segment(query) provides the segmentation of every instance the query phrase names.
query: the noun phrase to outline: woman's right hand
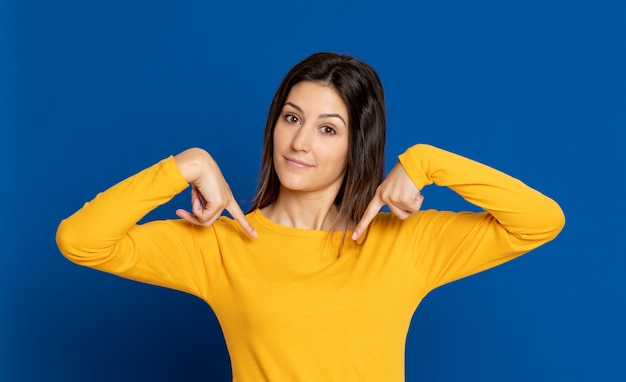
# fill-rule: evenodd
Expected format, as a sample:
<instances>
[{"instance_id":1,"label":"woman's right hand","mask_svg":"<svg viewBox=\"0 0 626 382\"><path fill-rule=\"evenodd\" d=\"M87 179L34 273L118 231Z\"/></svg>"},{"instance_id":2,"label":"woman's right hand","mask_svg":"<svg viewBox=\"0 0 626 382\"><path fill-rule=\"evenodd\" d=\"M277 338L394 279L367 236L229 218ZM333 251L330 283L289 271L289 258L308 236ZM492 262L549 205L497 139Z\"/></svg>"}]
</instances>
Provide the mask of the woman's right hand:
<instances>
[{"instance_id":1,"label":"woman's right hand","mask_svg":"<svg viewBox=\"0 0 626 382\"><path fill-rule=\"evenodd\" d=\"M216 163L207 151L199 148L192 148L182 152L174 157L179 169L186 181L192 185L191 212L179 208L175 213L181 218L196 225L209 226L219 218L224 210L228 211L231 215L244 229L251 237L256 238L258 235L248 220L233 196L232 192Z\"/></svg>"}]
</instances>

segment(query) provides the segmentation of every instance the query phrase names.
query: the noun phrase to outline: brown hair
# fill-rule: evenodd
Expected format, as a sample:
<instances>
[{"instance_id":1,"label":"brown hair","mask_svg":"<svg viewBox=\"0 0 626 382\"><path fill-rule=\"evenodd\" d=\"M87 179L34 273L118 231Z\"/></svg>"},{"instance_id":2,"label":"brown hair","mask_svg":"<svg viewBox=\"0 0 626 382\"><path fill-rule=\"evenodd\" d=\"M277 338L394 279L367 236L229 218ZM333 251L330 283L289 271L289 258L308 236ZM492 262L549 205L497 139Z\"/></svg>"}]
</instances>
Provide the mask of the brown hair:
<instances>
[{"instance_id":1,"label":"brown hair","mask_svg":"<svg viewBox=\"0 0 626 382\"><path fill-rule=\"evenodd\" d=\"M349 123L349 156L347 169L343 182L334 202L338 209L338 222L345 222L344 230L357 224L374 195L378 185L382 182L384 174L384 153L386 130L386 118L383 87L377 73L366 63L347 55L323 52L311 55L296 65L286 74L272 100L265 127L262 158L258 189L249 211L267 206L276 200L279 192L280 183L274 167L273 156L273 139L274 129L291 88L298 83L304 81L322 82L334 88L347 106Z\"/></svg>"}]
</instances>

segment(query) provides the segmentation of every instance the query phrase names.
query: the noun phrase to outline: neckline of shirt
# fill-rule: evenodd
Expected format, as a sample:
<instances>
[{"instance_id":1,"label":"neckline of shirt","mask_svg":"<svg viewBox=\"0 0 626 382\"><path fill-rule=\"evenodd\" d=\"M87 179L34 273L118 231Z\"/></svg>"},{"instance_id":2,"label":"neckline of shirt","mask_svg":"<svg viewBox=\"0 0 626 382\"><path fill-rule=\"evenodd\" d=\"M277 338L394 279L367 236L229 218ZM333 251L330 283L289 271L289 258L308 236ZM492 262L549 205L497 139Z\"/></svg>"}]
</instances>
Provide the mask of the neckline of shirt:
<instances>
[{"instance_id":1,"label":"neckline of shirt","mask_svg":"<svg viewBox=\"0 0 626 382\"><path fill-rule=\"evenodd\" d=\"M250 218L264 227L276 233L289 236L313 239L322 239L326 240L330 238L340 238L345 233L341 230L337 231L317 230L290 227L276 223L265 216L259 208L250 213ZM352 230L348 230L345 238L349 240ZM253 227L256 224L252 223Z\"/></svg>"}]
</instances>

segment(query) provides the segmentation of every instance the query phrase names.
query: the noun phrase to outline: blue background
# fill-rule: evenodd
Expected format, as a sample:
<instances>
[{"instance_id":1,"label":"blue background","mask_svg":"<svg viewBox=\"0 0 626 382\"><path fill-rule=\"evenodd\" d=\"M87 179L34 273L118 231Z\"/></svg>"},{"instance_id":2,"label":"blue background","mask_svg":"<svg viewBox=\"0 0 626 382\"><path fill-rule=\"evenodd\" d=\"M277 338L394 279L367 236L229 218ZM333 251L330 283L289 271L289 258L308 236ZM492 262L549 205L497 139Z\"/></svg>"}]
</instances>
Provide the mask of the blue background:
<instances>
[{"instance_id":1,"label":"blue background","mask_svg":"<svg viewBox=\"0 0 626 382\"><path fill-rule=\"evenodd\" d=\"M286 70L313 51L328 50L352 54L370 63L379 72L386 89L388 113L387 169L391 168L397 155L414 142L430 143L489 164L519 178L557 200L566 212L567 226L556 240L509 264L437 289L424 300L413 320L407 342L407 381L626 381L626 256L623 237L626 104L626 9L622 1L452 0L355 2L320 0L316 2L74 1L1 0L0 5L0 193L3 253L0 257L0 381L229 381L231 368L221 332L211 309L197 298L177 292L132 282L71 264L59 254L54 238L58 223L103 189L171 154L192 146L202 146L214 155L244 208L255 188L264 118L274 92ZM455 210L473 208L449 191L429 186L424 207ZM188 206L188 190L148 217L174 217L175 208Z\"/></svg>"}]
</instances>

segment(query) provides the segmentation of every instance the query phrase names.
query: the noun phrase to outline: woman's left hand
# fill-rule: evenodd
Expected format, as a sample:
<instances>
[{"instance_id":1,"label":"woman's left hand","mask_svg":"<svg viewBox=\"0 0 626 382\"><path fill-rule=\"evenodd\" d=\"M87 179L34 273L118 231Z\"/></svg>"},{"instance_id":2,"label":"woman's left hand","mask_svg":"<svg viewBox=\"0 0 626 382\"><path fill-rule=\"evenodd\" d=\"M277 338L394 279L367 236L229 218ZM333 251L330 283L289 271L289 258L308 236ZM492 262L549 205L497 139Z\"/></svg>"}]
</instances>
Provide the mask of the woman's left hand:
<instances>
[{"instance_id":1,"label":"woman's left hand","mask_svg":"<svg viewBox=\"0 0 626 382\"><path fill-rule=\"evenodd\" d=\"M374 197L366 209L361 219L353 231L352 239L356 240L360 237L383 206L387 205L392 213L400 219L404 220L416 212L420 209L424 198L420 191L410 178L400 163L398 162L385 179L378 187Z\"/></svg>"}]
</instances>

